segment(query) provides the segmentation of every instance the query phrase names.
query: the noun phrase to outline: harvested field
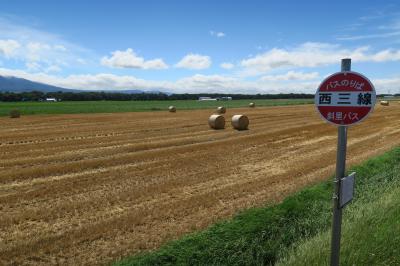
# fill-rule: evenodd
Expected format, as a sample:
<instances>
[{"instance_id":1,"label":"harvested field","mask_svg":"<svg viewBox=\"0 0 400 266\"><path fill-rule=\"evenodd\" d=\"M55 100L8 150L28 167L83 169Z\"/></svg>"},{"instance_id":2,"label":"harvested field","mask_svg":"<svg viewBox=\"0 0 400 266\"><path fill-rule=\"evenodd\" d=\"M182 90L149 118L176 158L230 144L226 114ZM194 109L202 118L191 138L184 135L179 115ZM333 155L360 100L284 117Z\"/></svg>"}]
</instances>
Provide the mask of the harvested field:
<instances>
[{"instance_id":1,"label":"harvested field","mask_svg":"<svg viewBox=\"0 0 400 266\"><path fill-rule=\"evenodd\" d=\"M241 209L281 200L287 195L309 184L324 179L334 172L336 145L336 128L323 122L316 113L313 105L305 106L267 107L228 109L225 117L230 118L235 113L244 113L251 121L248 131L237 131L229 128L217 131L209 128L207 121L212 111L208 110L180 111L176 113L158 112L70 115L25 116L18 119L0 118L0 264L20 264L43 265L55 264L82 265L104 264L124 256L155 248L166 241L177 238L183 234L203 228L214 222L231 216ZM382 153L400 144L400 103L394 102L388 107L377 105L371 117L361 124L349 129L348 162L354 164L374 155Z\"/></svg>"}]
</instances>

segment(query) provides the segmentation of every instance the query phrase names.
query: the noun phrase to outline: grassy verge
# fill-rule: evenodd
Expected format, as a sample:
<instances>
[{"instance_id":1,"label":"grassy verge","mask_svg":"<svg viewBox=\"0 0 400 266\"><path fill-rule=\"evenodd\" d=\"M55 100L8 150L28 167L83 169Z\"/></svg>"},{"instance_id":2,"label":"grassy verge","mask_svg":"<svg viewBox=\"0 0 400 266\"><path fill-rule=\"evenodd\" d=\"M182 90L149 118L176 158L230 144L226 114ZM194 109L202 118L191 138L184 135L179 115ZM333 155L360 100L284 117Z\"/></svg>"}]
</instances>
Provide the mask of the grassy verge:
<instances>
[{"instance_id":1,"label":"grassy verge","mask_svg":"<svg viewBox=\"0 0 400 266\"><path fill-rule=\"evenodd\" d=\"M400 197L398 196L400 192L400 188L396 187L383 193L381 197L374 202L359 207L361 208L352 208L347 214L350 218L345 217L342 232L341 261L341 265L400 265ZM312 238L304 240L278 263L276 265L329 265L330 249L330 231L325 231Z\"/></svg>"},{"instance_id":2,"label":"grassy verge","mask_svg":"<svg viewBox=\"0 0 400 266\"><path fill-rule=\"evenodd\" d=\"M127 112L158 111L166 111L170 105L176 106L178 110L202 109L213 108L220 106L224 106L228 108L247 107L250 102L254 102L258 106L298 105L301 104L310 104L314 101L311 99L279 99L275 100L243 100L221 101L201 101L191 100L169 101L88 101L58 102L1 102L0 105L0 116L7 116L12 109L17 109L21 111L22 115L41 114L65 114L88 113L104 113Z\"/></svg>"},{"instance_id":3,"label":"grassy verge","mask_svg":"<svg viewBox=\"0 0 400 266\"><path fill-rule=\"evenodd\" d=\"M341 265L400 265L400 181L398 181L400 174L400 165L386 165L382 172L375 174L374 180L366 180L362 187L367 187L366 191L359 191L358 200L344 210L342 233L341 258ZM301 240L285 255L277 265L329 265L331 230L320 231L314 238Z\"/></svg>"},{"instance_id":4,"label":"grassy verge","mask_svg":"<svg viewBox=\"0 0 400 266\"><path fill-rule=\"evenodd\" d=\"M325 258L328 242L331 217L331 206L332 182L327 181L308 188L284 200L281 204L246 210L232 219L212 226L204 231L189 235L179 240L167 244L156 251L137 255L118 262L114 265L271 265L282 259L283 264L289 263L297 264L297 258L303 257L303 253L295 253L300 249L295 247L304 246L301 250L311 256L313 252L321 254L315 261L317 266L321 262L318 258ZM348 206L344 213L345 221L349 224L344 231L359 227L356 222L362 217L363 209L369 209L369 203L378 208L382 193L396 193L390 189L400 189L400 147L388 153L368 161L353 169L357 171L356 200ZM395 220L380 213L380 217L384 217L387 226L396 226ZM381 228L373 233L365 234L365 239L380 235L380 231L386 228ZM299 265L309 265L307 256ZM386 245L387 249L394 254L393 245ZM307 239L316 239L314 244L305 243ZM399 237L392 240L399 246ZM368 221L364 226L368 226L372 222ZM375 242L375 238L367 241ZM364 242L360 242L361 247ZM319 250L324 250L322 254Z\"/></svg>"}]
</instances>

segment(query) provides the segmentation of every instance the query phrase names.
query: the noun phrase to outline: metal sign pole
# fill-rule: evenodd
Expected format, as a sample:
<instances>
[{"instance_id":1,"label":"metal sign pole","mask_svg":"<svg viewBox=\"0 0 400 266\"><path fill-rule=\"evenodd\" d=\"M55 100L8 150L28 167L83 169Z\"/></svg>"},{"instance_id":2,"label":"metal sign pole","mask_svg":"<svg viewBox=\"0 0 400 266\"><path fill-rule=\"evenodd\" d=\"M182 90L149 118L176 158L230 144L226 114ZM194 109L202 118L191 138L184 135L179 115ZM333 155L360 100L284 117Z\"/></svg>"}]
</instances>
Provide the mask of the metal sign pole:
<instances>
[{"instance_id":1,"label":"metal sign pole","mask_svg":"<svg viewBox=\"0 0 400 266\"><path fill-rule=\"evenodd\" d=\"M333 199L333 216L332 227L331 250L331 266L339 266L340 248L341 231L342 215L342 210L339 203L340 181L345 175L346 152L347 146L347 126L339 126L338 129L337 155L336 170L336 174L334 182L335 186L334 194ZM341 66L341 71L351 71L351 59L342 59Z\"/></svg>"}]
</instances>

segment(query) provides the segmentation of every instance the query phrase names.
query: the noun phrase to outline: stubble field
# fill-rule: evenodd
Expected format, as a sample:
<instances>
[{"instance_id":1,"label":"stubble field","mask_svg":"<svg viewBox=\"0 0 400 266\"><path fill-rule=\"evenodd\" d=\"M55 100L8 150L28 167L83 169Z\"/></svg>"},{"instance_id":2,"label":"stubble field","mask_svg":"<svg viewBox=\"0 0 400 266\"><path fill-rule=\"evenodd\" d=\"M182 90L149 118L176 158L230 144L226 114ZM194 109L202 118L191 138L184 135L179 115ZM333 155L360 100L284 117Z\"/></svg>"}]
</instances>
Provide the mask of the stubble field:
<instances>
[{"instance_id":1,"label":"stubble field","mask_svg":"<svg viewBox=\"0 0 400 266\"><path fill-rule=\"evenodd\" d=\"M227 129L215 131L208 128L207 119L212 110L177 111L177 113L155 112L104 114L24 116L19 119L0 118L0 264L23 264L42 265L57 264L80 265L105 264L127 255L156 248L166 241L205 227L217 221L231 216L241 209L279 201L289 194L307 185L324 179L334 172L336 145L336 128L321 121L312 105L296 106L228 109L227 114ZM348 164L354 164L400 144L399 102L388 107L377 106L371 117L361 124L349 129L348 152ZM234 131L229 124L230 116L242 113L250 118L250 129L246 131Z\"/></svg>"}]
</instances>

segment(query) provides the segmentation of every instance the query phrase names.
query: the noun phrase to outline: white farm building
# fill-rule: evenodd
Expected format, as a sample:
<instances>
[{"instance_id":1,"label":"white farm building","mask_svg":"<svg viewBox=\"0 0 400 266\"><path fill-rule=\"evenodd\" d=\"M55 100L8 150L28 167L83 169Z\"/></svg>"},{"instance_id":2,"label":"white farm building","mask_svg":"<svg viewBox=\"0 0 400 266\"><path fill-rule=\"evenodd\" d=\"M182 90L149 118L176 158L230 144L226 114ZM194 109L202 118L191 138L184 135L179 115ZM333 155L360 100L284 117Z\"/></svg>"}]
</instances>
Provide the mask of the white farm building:
<instances>
[{"instance_id":1,"label":"white farm building","mask_svg":"<svg viewBox=\"0 0 400 266\"><path fill-rule=\"evenodd\" d=\"M202 101L216 101L217 99L216 98L206 97L199 97L199 99L197 100Z\"/></svg>"},{"instance_id":2,"label":"white farm building","mask_svg":"<svg viewBox=\"0 0 400 266\"><path fill-rule=\"evenodd\" d=\"M45 101L48 102L57 102L57 99L55 98L46 98Z\"/></svg>"}]
</instances>

